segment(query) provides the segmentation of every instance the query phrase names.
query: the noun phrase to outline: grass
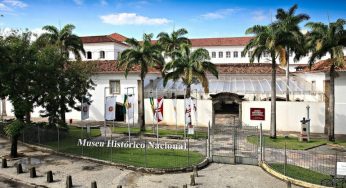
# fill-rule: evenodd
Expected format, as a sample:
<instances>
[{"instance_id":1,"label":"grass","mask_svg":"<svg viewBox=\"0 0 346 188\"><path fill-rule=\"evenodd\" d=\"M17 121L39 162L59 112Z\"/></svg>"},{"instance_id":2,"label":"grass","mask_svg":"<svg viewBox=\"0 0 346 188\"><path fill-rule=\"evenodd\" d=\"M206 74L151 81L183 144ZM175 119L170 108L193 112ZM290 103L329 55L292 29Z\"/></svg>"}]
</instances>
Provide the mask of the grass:
<instances>
[{"instance_id":1,"label":"grass","mask_svg":"<svg viewBox=\"0 0 346 188\"><path fill-rule=\"evenodd\" d=\"M159 127L159 136L164 136L177 135L182 137L184 136L184 132L183 130L179 130L163 129ZM197 131L195 131L195 135L186 135L190 138L203 139L207 139L207 132ZM126 127L114 127L112 131L113 133L124 134L128 134L128 128ZM140 128L130 128L130 132L133 133L138 133L140 132ZM157 132L153 133L153 132L151 128L147 128L145 132L147 134L157 134L155 133Z\"/></svg>"},{"instance_id":2,"label":"grass","mask_svg":"<svg viewBox=\"0 0 346 188\"><path fill-rule=\"evenodd\" d=\"M264 136L264 139L265 147L270 147L284 149L285 147L285 141L286 143L286 147L287 149L298 150L305 150L310 148L319 146L327 143L328 141L325 139L310 139L310 141L308 142L301 142L295 137L290 137L286 138L281 136L279 136L275 139L273 139L268 136ZM253 144L258 144L258 137L256 136L248 136L247 139L247 141Z\"/></svg>"},{"instance_id":3,"label":"grass","mask_svg":"<svg viewBox=\"0 0 346 188\"><path fill-rule=\"evenodd\" d=\"M83 131L79 128L75 127L69 127L69 133L64 139L60 140L59 149L60 152L68 153L70 154L81 155L103 160L130 165L141 167L158 168L173 168L191 166L199 163L204 159L203 155L197 152L189 151L189 158L186 150L146 149L120 148L98 147L85 147L77 146L78 139L87 137L85 128ZM46 143L45 145L57 151L58 147L58 141ZM100 129L91 129L90 137L95 137L100 135Z\"/></svg>"},{"instance_id":4,"label":"grass","mask_svg":"<svg viewBox=\"0 0 346 188\"><path fill-rule=\"evenodd\" d=\"M321 181L324 179L328 179L332 178L328 175L322 174L318 172L303 168L298 166L287 164L286 167L286 176L288 176L292 178L301 180L307 182L320 185ZM278 172L282 174L284 174L284 164L280 164L276 163L274 164L270 164L271 168Z\"/></svg>"}]
</instances>

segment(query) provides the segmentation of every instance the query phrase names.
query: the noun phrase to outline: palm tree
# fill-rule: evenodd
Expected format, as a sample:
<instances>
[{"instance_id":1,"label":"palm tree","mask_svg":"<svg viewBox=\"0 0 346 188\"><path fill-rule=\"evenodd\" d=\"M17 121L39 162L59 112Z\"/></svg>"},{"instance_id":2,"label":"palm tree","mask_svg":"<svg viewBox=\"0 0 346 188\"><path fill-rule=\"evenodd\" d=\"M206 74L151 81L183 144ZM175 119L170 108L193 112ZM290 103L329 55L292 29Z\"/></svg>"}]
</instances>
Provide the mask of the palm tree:
<instances>
[{"instance_id":1,"label":"palm tree","mask_svg":"<svg viewBox=\"0 0 346 188\"><path fill-rule=\"evenodd\" d=\"M297 11L298 6L299 5L295 4L287 11L286 11L282 9L277 9L277 12L276 17L277 21L273 23L273 26L279 30L279 31L284 33L281 36L285 37L280 40L283 40L282 46L284 46L286 50L285 53L286 53L285 57L281 63L282 65L286 66L286 82L287 86L286 91L286 101L289 101L289 55L292 51L293 52L298 55L295 59L298 59L299 55L299 51L304 44L301 42L304 41L304 36L301 32L300 29L299 24L305 20L308 20L310 17L306 14L301 14L295 15L296 9Z\"/></svg>"},{"instance_id":2,"label":"palm tree","mask_svg":"<svg viewBox=\"0 0 346 188\"><path fill-rule=\"evenodd\" d=\"M335 86L334 82L337 72L334 70L338 67L342 67L345 63L343 49L346 45L346 32L343 26L346 24L346 20L342 19L339 19L335 22L330 23L327 25L320 22L310 22L305 25L312 30L307 34L308 38L308 44L311 48L312 54L309 60L309 64L312 65L316 59L319 59L328 54L330 55L330 59L331 65L329 71L330 81L329 104L330 125L328 129L328 136L330 141L334 141L335 139L334 131L335 127Z\"/></svg>"},{"instance_id":3,"label":"palm tree","mask_svg":"<svg viewBox=\"0 0 346 188\"><path fill-rule=\"evenodd\" d=\"M255 36L246 46L243 51L245 54L250 52L250 50L254 50L250 55L250 63L253 63L255 59L260 60L261 56L265 53L269 53L271 58L272 64L271 96L271 138L276 138L276 69L277 65L276 64L276 59L279 55L281 62L285 57L285 50L281 43L282 36L279 35L282 34L271 25L267 26L256 25L246 30L246 34L254 34Z\"/></svg>"},{"instance_id":4,"label":"palm tree","mask_svg":"<svg viewBox=\"0 0 346 188\"><path fill-rule=\"evenodd\" d=\"M186 44L182 44L180 51L175 51L172 55L176 58L165 65L163 71L167 73L165 73L164 82L164 87L170 79L176 81L181 78L183 82L186 86L186 96L188 99L191 95L191 85L196 81L200 82L204 89L205 93L209 92L209 87L207 76L208 72L218 78L218 72L215 65L209 61L210 59L208 51L206 49L200 48L192 52L190 49L190 45Z\"/></svg>"},{"instance_id":5,"label":"palm tree","mask_svg":"<svg viewBox=\"0 0 346 188\"><path fill-rule=\"evenodd\" d=\"M140 127L141 131L145 131L144 105L144 79L150 67L154 67L161 70L163 66L164 62L164 58L162 56L162 51L158 45L152 44L151 40L153 36L152 34L144 34L142 43L133 38L129 39L125 41L131 48L127 49L120 53L118 58L119 64L118 62L118 67L125 67L125 77L127 77L129 72L136 66L140 66L141 70L140 74L141 84L141 94L142 100L141 98L140 115Z\"/></svg>"},{"instance_id":6,"label":"palm tree","mask_svg":"<svg viewBox=\"0 0 346 188\"><path fill-rule=\"evenodd\" d=\"M157 35L158 41L158 43L162 48L165 53L165 56L168 56L173 59L176 57L172 56L174 52L175 51L179 50L182 44L191 44L190 40L183 35L186 35L188 33L186 29L182 28L175 31L174 30L171 34L165 33L167 32L162 32Z\"/></svg>"},{"instance_id":7,"label":"palm tree","mask_svg":"<svg viewBox=\"0 0 346 188\"><path fill-rule=\"evenodd\" d=\"M75 26L71 24L67 24L60 30L53 26L49 25L42 27L46 32L41 35L38 39L38 44L45 45L53 45L57 46L64 59L68 59L69 52L72 52L77 60L81 60L81 54L85 55L85 51L81 39L75 34L72 33L75 28ZM64 76L59 77L60 100L59 104L60 108L60 116L62 125L66 124L66 118L65 114L68 110L66 103L67 100L65 91L67 90L66 87L71 87L66 85ZM65 62L62 62L60 69L64 69L65 65Z\"/></svg>"}]
</instances>

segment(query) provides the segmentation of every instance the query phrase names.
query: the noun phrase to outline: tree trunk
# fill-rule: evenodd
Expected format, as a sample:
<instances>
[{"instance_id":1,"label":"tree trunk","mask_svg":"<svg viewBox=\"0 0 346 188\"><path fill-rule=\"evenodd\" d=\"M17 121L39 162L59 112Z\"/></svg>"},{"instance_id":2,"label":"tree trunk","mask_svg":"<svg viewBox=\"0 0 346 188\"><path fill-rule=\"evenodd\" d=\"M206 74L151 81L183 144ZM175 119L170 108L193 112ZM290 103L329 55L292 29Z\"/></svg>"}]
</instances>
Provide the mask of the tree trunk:
<instances>
[{"instance_id":1,"label":"tree trunk","mask_svg":"<svg viewBox=\"0 0 346 188\"><path fill-rule=\"evenodd\" d=\"M1 103L2 107L2 114L1 115L3 116L7 116L6 107L6 98L3 98L2 101L2 105Z\"/></svg>"},{"instance_id":2,"label":"tree trunk","mask_svg":"<svg viewBox=\"0 0 346 188\"><path fill-rule=\"evenodd\" d=\"M270 136L272 138L276 138L276 67L275 54L273 55L272 53L272 74L271 91L271 119Z\"/></svg>"},{"instance_id":3,"label":"tree trunk","mask_svg":"<svg viewBox=\"0 0 346 188\"><path fill-rule=\"evenodd\" d=\"M186 97L184 98L190 98L191 96L191 85L187 85L186 90Z\"/></svg>"},{"instance_id":4,"label":"tree trunk","mask_svg":"<svg viewBox=\"0 0 346 188\"><path fill-rule=\"evenodd\" d=\"M334 136L335 130L335 73L335 65L332 65L330 69L330 90L329 95L330 93L329 102L329 107L330 125L328 134L329 140L330 141L335 141L335 134Z\"/></svg>"},{"instance_id":5,"label":"tree trunk","mask_svg":"<svg viewBox=\"0 0 346 188\"><path fill-rule=\"evenodd\" d=\"M31 112L27 112L25 116L25 121L26 123L30 123L31 121Z\"/></svg>"},{"instance_id":6,"label":"tree trunk","mask_svg":"<svg viewBox=\"0 0 346 188\"><path fill-rule=\"evenodd\" d=\"M11 147L10 156L11 158L15 158L18 157L17 148L19 135L14 135L16 136L11 136Z\"/></svg>"},{"instance_id":7,"label":"tree trunk","mask_svg":"<svg viewBox=\"0 0 346 188\"><path fill-rule=\"evenodd\" d=\"M141 113L139 114L140 116L140 126L141 132L144 132L145 130L145 120L144 105L144 79L145 78L141 77L141 90L140 88L141 94L141 101L140 105L141 109Z\"/></svg>"},{"instance_id":8,"label":"tree trunk","mask_svg":"<svg viewBox=\"0 0 346 188\"><path fill-rule=\"evenodd\" d=\"M290 52L288 48L286 51L286 101L287 101L291 100L289 98L289 72L290 74L289 67L289 54Z\"/></svg>"}]
</instances>

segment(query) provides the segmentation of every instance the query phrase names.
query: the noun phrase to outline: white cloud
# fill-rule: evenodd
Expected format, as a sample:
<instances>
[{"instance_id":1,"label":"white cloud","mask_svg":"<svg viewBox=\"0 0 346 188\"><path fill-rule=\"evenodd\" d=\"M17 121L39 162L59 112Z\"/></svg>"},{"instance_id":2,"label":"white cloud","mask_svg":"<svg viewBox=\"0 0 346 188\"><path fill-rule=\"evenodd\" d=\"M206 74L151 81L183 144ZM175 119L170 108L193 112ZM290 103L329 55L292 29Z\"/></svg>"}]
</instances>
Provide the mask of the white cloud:
<instances>
[{"instance_id":1,"label":"white cloud","mask_svg":"<svg viewBox=\"0 0 346 188\"><path fill-rule=\"evenodd\" d=\"M82 5L84 2L84 0L73 0L75 4L80 5Z\"/></svg>"},{"instance_id":2,"label":"white cloud","mask_svg":"<svg viewBox=\"0 0 346 188\"><path fill-rule=\"evenodd\" d=\"M109 5L107 4L109 3L105 0L100 0L100 4L103 6Z\"/></svg>"},{"instance_id":3,"label":"white cloud","mask_svg":"<svg viewBox=\"0 0 346 188\"><path fill-rule=\"evenodd\" d=\"M270 18L264 11L260 10L259 11L255 11L251 13L252 15L253 20L258 21L263 21Z\"/></svg>"},{"instance_id":4,"label":"white cloud","mask_svg":"<svg viewBox=\"0 0 346 188\"><path fill-rule=\"evenodd\" d=\"M230 15L239 11L241 9L234 9L231 8L227 9L220 9L213 12L211 12L201 15L202 18L210 20L221 19L225 18L226 16Z\"/></svg>"},{"instance_id":5,"label":"white cloud","mask_svg":"<svg viewBox=\"0 0 346 188\"><path fill-rule=\"evenodd\" d=\"M104 24L105 23L115 25L162 25L166 24L170 22L171 21L165 18L151 18L139 15L138 15L135 13L118 13L116 14L112 14L101 16L100 17L100 18Z\"/></svg>"},{"instance_id":6,"label":"white cloud","mask_svg":"<svg viewBox=\"0 0 346 188\"><path fill-rule=\"evenodd\" d=\"M11 9L6 5L2 3L0 3L0 10L3 11L10 11Z\"/></svg>"},{"instance_id":7,"label":"white cloud","mask_svg":"<svg viewBox=\"0 0 346 188\"><path fill-rule=\"evenodd\" d=\"M11 5L9 6L15 7L24 8L28 6L27 4L19 0L4 0L3 3L6 4Z\"/></svg>"}]
</instances>

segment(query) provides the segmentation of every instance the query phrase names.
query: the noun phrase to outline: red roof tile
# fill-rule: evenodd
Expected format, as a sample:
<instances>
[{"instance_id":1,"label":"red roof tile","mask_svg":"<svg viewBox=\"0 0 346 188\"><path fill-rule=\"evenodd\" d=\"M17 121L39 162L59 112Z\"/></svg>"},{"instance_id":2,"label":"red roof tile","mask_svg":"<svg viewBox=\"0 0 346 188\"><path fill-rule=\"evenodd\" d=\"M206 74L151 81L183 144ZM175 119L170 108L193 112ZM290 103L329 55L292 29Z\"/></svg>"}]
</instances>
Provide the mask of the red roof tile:
<instances>
[{"instance_id":1,"label":"red roof tile","mask_svg":"<svg viewBox=\"0 0 346 188\"><path fill-rule=\"evenodd\" d=\"M300 67L301 69L300 73L301 72L328 72L330 70L331 64L331 59L325 59L327 60L322 60L318 62L313 64L311 67L311 68L307 65L304 67ZM342 67L335 67L336 71L346 71L346 56L344 57L345 65Z\"/></svg>"},{"instance_id":2,"label":"red roof tile","mask_svg":"<svg viewBox=\"0 0 346 188\"><path fill-rule=\"evenodd\" d=\"M219 72L219 74L264 74L271 74L272 70L271 65L270 63L230 63L226 64L216 64L216 66ZM277 66L276 71L277 74L285 74L285 70Z\"/></svg>"},{"instance_id":3,"label":"red roof tile","mask_svg":"<svg viewBox=\"0 0 346 188\"><path fill-rule=\"evenodd\" d=\"M117 33L114 33L108 36L115 40L121 42L126 42L124 41L128 38L124 36Z\"/></svg>"},{"instance_id":4,"label":"red roof tile","mask_svg":"<svg viewBox=\"0 0 346 188\"><path fill-rule=\"evenodd\" d=\"M191 42L193 47L197 47L212 46L244 46L248 44L249 42L253 37L228 37L226 38L206 38L190 39Z\"/></svg>"},{"instance_id":5,"label":"red roof tile","mask_svg":"<svg viewBox=\"0 0 346 188\"><path fill-rule=\"evenodd\" d=\"M227 64L216 64L216 66L219 72L219 74L271 74L271 64L259 63L231 63ZM95 69L94 68L95 73L123 73L125 69L121 68L117 68L117 61L115 60L105 60L103 61L88 61L85 63L94 63ZM137 73L141 72L140 71L140 66L136 66L129 72ZM160 73L160 71L155 68L150 68L148 73ZM284 70L278 67L277 68L277 74L284 74L285 72Z\"/></svg>"},{"instance_id":6,"label":"red roof tile","mask_svg":"<svg viewBox=\"0 0 346 188\"><path fill-rule=\"evenodd\" d=\"M108 35L92 36L88 36L80 37L82 41L82 43L99 43L112 42L127 46L128 45L123 42L128 38L116 33L112 33L114 34Z\"/></svg>"}]
</instances>

